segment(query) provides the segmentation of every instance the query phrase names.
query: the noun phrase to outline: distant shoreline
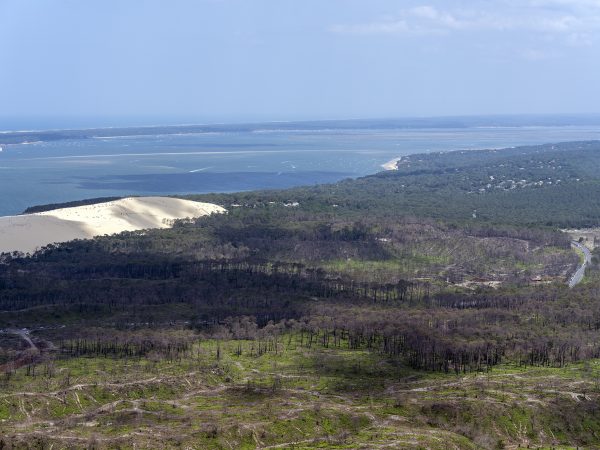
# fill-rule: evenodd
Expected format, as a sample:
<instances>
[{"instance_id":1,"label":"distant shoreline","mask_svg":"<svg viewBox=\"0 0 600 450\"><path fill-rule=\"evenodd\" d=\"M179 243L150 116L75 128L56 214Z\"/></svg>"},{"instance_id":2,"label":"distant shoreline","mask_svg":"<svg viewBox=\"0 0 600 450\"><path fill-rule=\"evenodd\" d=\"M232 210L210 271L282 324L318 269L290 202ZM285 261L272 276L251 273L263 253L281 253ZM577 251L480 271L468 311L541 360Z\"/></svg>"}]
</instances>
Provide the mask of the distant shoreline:
<instances>
[{"instance_id":1,"label":"distant shoreline","mask_svg":"<svg viewBox=\"0 0 600 450\"><path fill-rule=\"evenodd\" d=\"M600 126L600 114L570 114L524 115L507 115L415 117L372 119L335 119L313 120L223 123L205 124L153 125L91 127L85 128L70 127L60 128L53 127L45 129L0 130L0 144L19 144L35 141L55 141L60 140L158 135L233 132L255 132L259 131L274 132L313 132L323 130L380 129L384 130L397 129L462 129L499 128Z\"/></svg>"},{"instance_id":2,"label":"distant shoreline","mask_svg":"<svg viewBox=\"0 0 600 450\"><path fill-rule=\"evenodd\" d=\"M398 170L397 164L402 158L403 157L399 157L391 160L381 165L382 168L387 171L396 170Z\"/></svg>"}]
</instances>

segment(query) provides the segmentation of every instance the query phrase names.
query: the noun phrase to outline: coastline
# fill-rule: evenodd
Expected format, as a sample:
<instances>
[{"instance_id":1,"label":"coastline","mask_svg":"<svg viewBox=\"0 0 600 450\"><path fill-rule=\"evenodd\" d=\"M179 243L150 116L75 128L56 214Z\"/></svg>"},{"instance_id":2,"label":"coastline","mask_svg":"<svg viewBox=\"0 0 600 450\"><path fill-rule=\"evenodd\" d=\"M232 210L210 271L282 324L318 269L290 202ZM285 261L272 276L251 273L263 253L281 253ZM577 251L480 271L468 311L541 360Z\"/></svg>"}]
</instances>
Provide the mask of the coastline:
<instances>
[{"instance_id":1,"label":"coastline","mask_svg":"<svg viewBox=\"0 0 600 450\"><path fill-rule=\"evenodd\" d=\"M381 165L382 168L387 171L394 170L398 170L397 164L400 160L401 162L402 157L397 157L399 158L395 158Z\"/></svg>"}]
</instances>

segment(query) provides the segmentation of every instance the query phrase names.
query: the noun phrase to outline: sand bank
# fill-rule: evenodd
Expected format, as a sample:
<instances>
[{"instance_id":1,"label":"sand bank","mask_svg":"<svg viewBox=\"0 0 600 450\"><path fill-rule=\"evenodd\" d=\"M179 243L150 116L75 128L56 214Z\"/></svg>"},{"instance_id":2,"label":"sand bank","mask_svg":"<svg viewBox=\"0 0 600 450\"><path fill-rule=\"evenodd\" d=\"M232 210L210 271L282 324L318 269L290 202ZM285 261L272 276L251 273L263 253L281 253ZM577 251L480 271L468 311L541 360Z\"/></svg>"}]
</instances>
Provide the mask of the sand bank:
<instances>
[{"instance_id":1,"label":"sand bank","mask_svg":"<svg viewBox=\"0 0 600 450\"><path fill-rule=\"evenodd\" d=\"M60 209L39 213L18 216L0 217L0 253L16 251L31 253L48 244L64 242L76 239L86 239L107 234L113 234L125 231L133 231L154 228L168 228L174 219L195 218L214 213L221 213L226 211L218 205L164 197L136 197L92 205Z\"/></svg>"},{"instance_id":2,"label":"sand bank","mask_svg":"<svg viewBox=\"0 0 600 450\"><path fill-rule=\"evenodd\" d=\"M395 158L381 165L385 170L398 170L397 163L403 158L399 157L397 158Z\"/></svg>"}]
</instances>

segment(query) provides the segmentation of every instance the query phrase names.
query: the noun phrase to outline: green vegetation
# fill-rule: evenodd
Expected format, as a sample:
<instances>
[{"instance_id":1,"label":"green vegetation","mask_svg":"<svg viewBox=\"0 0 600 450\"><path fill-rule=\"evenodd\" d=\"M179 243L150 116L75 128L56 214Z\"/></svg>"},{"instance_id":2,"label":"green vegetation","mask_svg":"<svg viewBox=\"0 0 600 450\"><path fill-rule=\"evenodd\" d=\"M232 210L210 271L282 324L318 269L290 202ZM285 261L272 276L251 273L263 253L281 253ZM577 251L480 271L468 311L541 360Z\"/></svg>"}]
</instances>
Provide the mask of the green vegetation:
<instances>
[{"instance_id":1,"label":"green vegetation","mask_svg":"<svg viewBox=\"0 0 600 450\"><path fill-rule=\"evenodd\" d=\"M0 266L0 447L31 448L203 448L461 448L571 447L600 448L600 361L600 270L597 251L583 284L569 290L565 283L580 261L562 227L599 226L600 144L591 142L491 151L411 156L400 161L398 171L327 185L286 190L189 196L226 206L228 214L177 222L172 229L128 233L52 246L32 256L4 254Z\"/></svg>"},{"instance_id":2,"label":"green vegetation","mask_svg":"<svg viewBox=\"0 0 600 450\"><path fill-rule=\"evenodd\" d=\"M478 226L482 224L508 224L517 227L531 226L538 227L542 226L566 228L596 226L600 221L600 177L597 170L600 164L600 141L567 143L500 150L471 151L413 155L402 159L398 165L398 170L329 185L258 193L219 194L190 197L209 201L213 201L228 207L232 204L257 205L297 201L306 210L334 213L338 216L363 217L370 215L393 217L418 216L453 222L469 226Z\"/></svg>"},{"instance_id":3,"label":"green vegetation","mask_svg":"<svg viewBox=\"0 0 600 450\"><path fill-rule=\"evenodd\" d=\"M216 340L189 333L189 346L180 352L153 352L144 357L82 356L57 359L50 363L21 368L4 380L0 403L0 440L5 446L49 448L53 445L111 448L191 447L196 448L372 448L382 446L397 448L502 448L508 446L556 447L573 445L593 447L600 429L598 409L600 361L594 360L560 369L501 366L490 372L454 375L441 375L410 370L391 359L362 350L349 350L345 344L331 348L315 343L310 346L297 333L281 335L268 351L258 352L262 339Z\"/></svg>"}]
</instances>

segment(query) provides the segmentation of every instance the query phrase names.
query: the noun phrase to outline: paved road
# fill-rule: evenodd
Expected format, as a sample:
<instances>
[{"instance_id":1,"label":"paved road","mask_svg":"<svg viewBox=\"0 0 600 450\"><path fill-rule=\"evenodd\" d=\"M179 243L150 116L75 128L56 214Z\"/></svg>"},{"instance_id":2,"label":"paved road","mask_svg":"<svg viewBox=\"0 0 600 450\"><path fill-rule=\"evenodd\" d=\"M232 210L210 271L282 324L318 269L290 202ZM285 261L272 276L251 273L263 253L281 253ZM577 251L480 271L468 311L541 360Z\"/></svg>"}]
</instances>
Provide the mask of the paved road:
<instances>
[{"instance_id":1,"label":"paved road","mask_svg":"<svg viewBox=\"0 0 600 450\"><path fill-rule=\"evenodd\" d=\"M585 271L587 266L591 263L592 255L589 249L583 245L576 241L572 241L572 246L577 249L581 251L584 255L584 262L572 276L569 281L569 287L573 287L580 283L584 277Z\"/></svg>"}]
</instances>

